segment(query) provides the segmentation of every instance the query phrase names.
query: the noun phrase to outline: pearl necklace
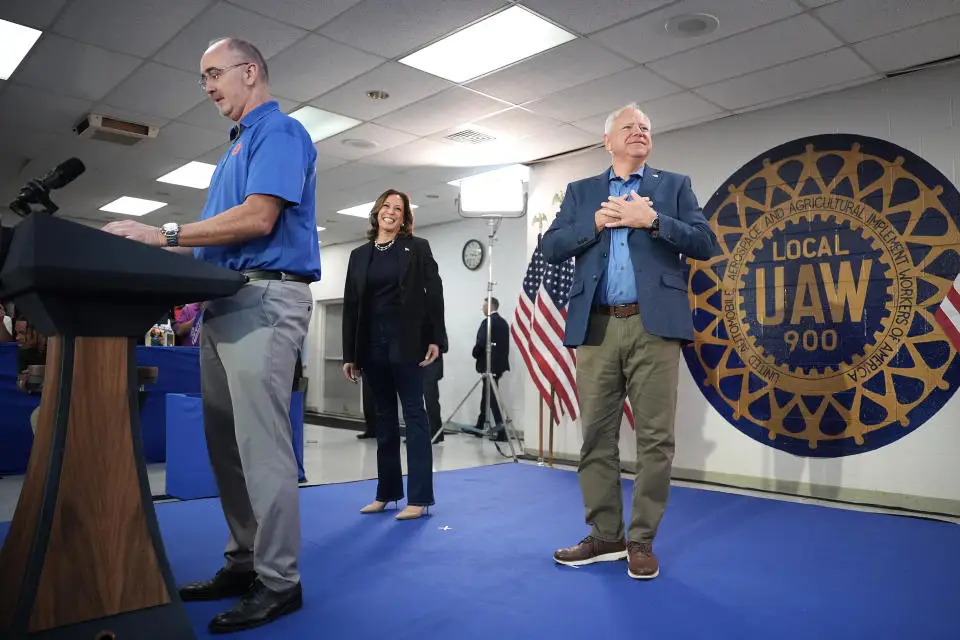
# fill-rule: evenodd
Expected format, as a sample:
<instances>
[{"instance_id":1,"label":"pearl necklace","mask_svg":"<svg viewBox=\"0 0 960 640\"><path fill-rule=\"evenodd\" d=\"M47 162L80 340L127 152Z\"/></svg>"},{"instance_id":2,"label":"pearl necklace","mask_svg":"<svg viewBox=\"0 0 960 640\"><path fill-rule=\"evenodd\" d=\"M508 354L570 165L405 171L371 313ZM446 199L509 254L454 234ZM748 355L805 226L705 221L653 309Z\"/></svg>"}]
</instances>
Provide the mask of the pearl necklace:
<instances>
[{"instance_id":1,"label":"pearl necklace","mask_svg":"<svg viewBox=\"0 0 960 640\"><path fill-rule=\"evenodd\" d=\"M395 240L394 238L388 242L382 245L375 242L374 245L377 250L383 252L387 251L394 244Z\"/></svg>"}]
</instances>

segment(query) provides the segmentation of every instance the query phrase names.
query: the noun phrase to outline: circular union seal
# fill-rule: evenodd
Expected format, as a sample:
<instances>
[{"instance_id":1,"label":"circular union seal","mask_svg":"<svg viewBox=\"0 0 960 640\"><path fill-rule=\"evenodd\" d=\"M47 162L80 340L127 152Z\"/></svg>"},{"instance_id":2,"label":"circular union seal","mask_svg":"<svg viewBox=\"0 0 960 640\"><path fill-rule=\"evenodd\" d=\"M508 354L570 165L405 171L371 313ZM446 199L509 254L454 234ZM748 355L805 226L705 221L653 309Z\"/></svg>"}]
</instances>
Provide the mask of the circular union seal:
<instances>
[{"instance_id":1,"label":"circular union seal","mask_svg":"<svg viewBox=\"0 0 960 640\"><path fill-rule=\"evenodd\" d=\"M736 172L705 206L704 213L718 237L721 254L708 261L690 261L689 296L696 332L695 343L683 352L689 369L708 401L737 429L757 441L792 454L813 457L838 457L876 450L920 427L944 405L960 384L960 359L933 316L960 271L960 193L943 175L923 159L887 141L839 133L795 140L763 153Z\"/></svg>"}]
</instances>

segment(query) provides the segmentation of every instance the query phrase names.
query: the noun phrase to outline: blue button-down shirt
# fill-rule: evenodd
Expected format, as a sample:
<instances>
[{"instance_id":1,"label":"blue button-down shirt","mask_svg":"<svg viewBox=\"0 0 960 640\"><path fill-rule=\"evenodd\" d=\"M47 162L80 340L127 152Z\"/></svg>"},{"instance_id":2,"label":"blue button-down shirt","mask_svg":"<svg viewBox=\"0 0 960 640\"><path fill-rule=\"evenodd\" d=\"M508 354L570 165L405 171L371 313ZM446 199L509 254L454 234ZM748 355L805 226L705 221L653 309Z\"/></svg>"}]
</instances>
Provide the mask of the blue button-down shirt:
<instances>
[{"instance_id":1,"label":"blue button-down shirt","mask_svg":"<svg viewBox=\"0 0 960 640\"><path fill-rule=\"evenodd\" d=\"M596 298L598 304L605 305L632 304L638 302L635 275L627 241L630 227L610 228L609 258L606 271L597 289ZM609 196L619 197L639 190L644 168L640 167L637 171L632 173L627 180L618 177L611 168L609 172Z\"/></svg>"}]
</instances>

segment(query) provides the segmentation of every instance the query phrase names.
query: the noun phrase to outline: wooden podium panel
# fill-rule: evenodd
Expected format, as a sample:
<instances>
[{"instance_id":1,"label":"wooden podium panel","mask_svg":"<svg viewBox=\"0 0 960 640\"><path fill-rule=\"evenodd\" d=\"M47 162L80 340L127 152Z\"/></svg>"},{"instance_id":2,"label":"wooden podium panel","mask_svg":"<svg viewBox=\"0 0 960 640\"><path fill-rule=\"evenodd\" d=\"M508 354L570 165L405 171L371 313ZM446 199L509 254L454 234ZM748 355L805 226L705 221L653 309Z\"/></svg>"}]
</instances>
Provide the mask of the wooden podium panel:
<instances>
[{"instance_id":1,"label":"wooden podium panel","mask_svg":"<svg viewBox=\"0 0 960 640\"><path fill-rule=\"evenodd\" d=\"M135 350L133 338L58 337L49 340L38 428L20 500L0 557L0 638L122 640L174 640L195 638L177 594L158 528L142 452L138 414Z\"/></svg>"}]
</instances>

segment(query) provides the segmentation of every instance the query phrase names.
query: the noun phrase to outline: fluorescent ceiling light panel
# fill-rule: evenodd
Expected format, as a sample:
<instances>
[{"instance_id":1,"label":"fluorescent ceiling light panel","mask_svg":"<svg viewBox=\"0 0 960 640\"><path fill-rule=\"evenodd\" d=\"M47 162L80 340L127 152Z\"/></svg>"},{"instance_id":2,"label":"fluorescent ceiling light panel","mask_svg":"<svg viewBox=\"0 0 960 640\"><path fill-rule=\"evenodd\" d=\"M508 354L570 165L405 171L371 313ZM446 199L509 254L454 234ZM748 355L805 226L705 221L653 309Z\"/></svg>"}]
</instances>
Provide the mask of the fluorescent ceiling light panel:
<instances>
[{"instance_id":1,"label":"fluorescent ceiling light panel","mask_svg":"<svg viewBox=\"0 0 960 640\"><path fill-rule=\"evenodd\" d=\"M338 214L364 218L368 217L375 203L374 201L337 211ZM411 204L411 209L416 209L419 205Z\"/></svg>"},{"instance_id":2,"label":"fluorescent ceiling light panel","mask_svg":"<svg viewBox=\"0 0 960 640\"><path fill-rule=\"evenodd\" d=\"M124 196L101 207L100 210L106 212L123 214L133 216L142 216L164 207L168 203Z\"/></svg>"},{"instance_id":3,"label":"fluorescent ceiling light panel","mask_svg":"<svg viewBox=\"0 0 960 640\"><path fill-rule=\"evenodd\" d=\"M515 5L489 17L399 60L403 64L457 83L461 83L535 55L576 38L574 34L564 30L519 6Z\"/></svg>"},{"instance_id":4,"label":"fluorescent ceiling light panel","mask_svg":"<svg viewBox=\"0 0 960 640\"><path fill-rule=\"evenodd\" d=\"M32 48L43 32L4 20L0 20L0 64L0 80L8 80Z\"/></svg>"},{"instance_id":5,"label":"fluorescent ceiling light panel","mask_svg":"<svg viewBox=\"0 0 960 640\"><path fill-rule=\"evenodd\" d=\"M208 187L213 174L217 165L195 161L193 161L157 179L158 182L166 183L199 189L205 189Z\"/></svg>"},{"instance_id":6,"label":"fluorescent ceiling light panel","mask_svg":"<svg viewBox=\"0 0 960 640\"><path fill-rule=\"evenodd\" d=\"M527 165L515 164L456 180L450 181L446 183L452 186L459 187L465 182L470 181L481 181L486 182L490 180L502 179L507 180L519 180L523 182L529 182L530 169Z\"/></svg>"},{"instance_id":7,"label":"fluorescent ceiling light panel","mask_svg":"<svg viewBox=\"0 0 960 640\"><path fill-rule=\"evenodd\" d=\"M320 232L325 231L326 229L326 228L321 226L317 226L317 231Z\"/></svg>"},{"instance_id":8,"label":"fluorescent ceiling light panel","mask_svg":"<svg viewBox=\"0 0 960 640\"><path fill-rule=\"evenodd\" d=\"M361 124L361 121L351 118L328 112L312 106L305 106L290 114L290 116L299 121L306 129L314 143L342 132Z\"/></svg>"}]
</instances>

